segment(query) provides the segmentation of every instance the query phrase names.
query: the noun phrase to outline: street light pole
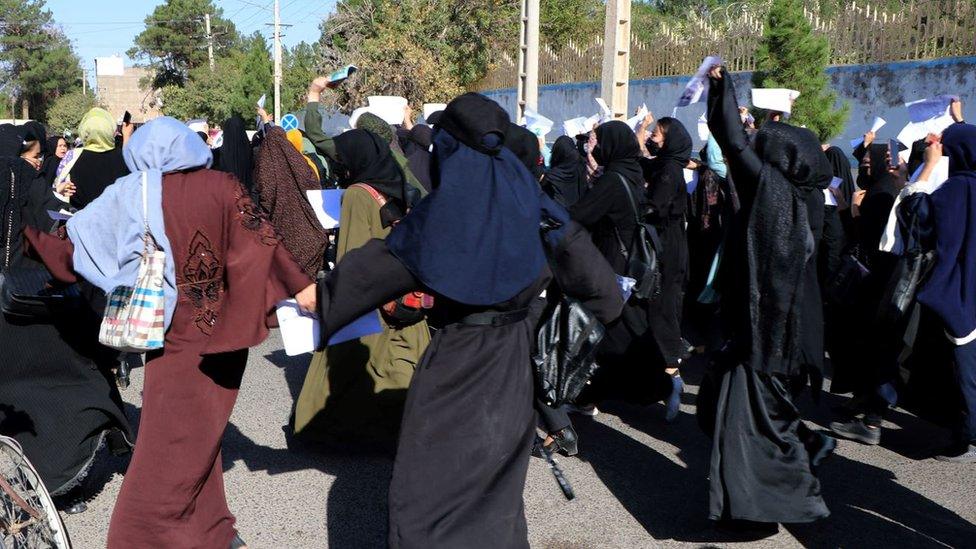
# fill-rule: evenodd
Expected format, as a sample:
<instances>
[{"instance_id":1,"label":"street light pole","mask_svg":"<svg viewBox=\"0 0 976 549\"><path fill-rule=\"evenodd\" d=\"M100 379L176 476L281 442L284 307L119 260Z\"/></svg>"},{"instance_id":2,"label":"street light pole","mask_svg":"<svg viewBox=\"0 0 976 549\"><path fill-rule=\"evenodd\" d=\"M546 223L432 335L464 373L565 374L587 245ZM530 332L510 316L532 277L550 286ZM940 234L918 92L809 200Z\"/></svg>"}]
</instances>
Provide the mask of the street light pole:
<instances>
[{"instance_id":1,"label":"street light pole","mask_svg":"<svg viewBox=\"0 0 976 549\"><path fill-rule=\"evenodd\" d=\"M280 111L281 105L280 96L280 92L282 76L282 56L281 43L280 0L275 0L274 3L274 119L276 123L280 122Z\"/></svg>"},{"instance_id":2,"label":"street light pole","mask_svg":"<svg viewBox=\"0 0 976 549\"><path fill-rule=\"evenodd\" d=\"M214 44L213 35L211 31L211 17L209 13L205 13L204 17L206 37L208 48L208 55L209 67L212 73L214 70L214 54L213 50Z\"/></svg>"}]
</instances>

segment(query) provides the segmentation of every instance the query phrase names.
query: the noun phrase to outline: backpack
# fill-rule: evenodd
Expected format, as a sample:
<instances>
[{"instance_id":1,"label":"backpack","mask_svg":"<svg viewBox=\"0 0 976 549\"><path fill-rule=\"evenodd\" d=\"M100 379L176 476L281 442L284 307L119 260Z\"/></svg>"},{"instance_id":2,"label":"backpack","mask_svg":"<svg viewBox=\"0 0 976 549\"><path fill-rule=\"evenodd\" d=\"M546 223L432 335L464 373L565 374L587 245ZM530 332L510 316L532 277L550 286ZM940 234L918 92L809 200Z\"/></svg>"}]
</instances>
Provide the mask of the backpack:
<instances>
[{"instance_id":1,"label":"backpack","mask_svg":"<svg viewBox=\"0 0 976 549\"><path fill-rule=\"evenodd\" d=\"M395 328L403 328L418 323L426 318L427 311L434 307L434 296L421 292L411 292L382 306L381 311L386 322ZM350 188L357 187L367 191L382 209L386 204L388 199L373 187L364 183L358 183L350 186Z\"/></svg>"},{"instance_id":2,"label":"backpack","mask_svg":"<svg viewBox=\"0 0 976 549\"><path fill-rule=\"evenodd\" d=\"M660 294L662 288L659 255L662 249L660 239L655 227L644 220L641 215L631 189L624 177L616 173L628 197L635 219L635 230L629 249L624 243L616 226L614 230L622 254L626 260L625 272L622 274L637 281L631 297L643 300L657 298Z\"/></svg>"}]
</instances>

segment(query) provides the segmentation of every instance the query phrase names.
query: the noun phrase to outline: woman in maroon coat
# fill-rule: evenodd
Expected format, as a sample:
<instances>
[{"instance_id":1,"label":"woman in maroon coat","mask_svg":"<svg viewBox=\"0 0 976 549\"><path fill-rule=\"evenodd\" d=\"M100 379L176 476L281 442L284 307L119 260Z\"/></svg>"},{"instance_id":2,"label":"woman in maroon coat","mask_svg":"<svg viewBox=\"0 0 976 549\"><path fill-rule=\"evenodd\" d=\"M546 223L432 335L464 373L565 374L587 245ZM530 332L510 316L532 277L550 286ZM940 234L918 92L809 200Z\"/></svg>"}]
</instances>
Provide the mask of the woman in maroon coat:
<instances>
[{"instance_id":1,"label":"woman in maroon coat","mask_svg":"<svg viewBox=\"0 0 976 549\"><path fill-rule=\"evenodd\" d=\"M79 246L92 258L91 250L105 244L77 239L87 234L85 224L99 225L94 215L109 216L112 210L132 210L139 219L143 215L138 198L141 171L147 173L151 188L149 195L162 202L150 205L150 221L154 207L160 208L164 229L153 231L172 266L174 278L163 287L173 286L174 307L169 315L163 349L147 354L143 403L137 443L114 510L108 536L108 548L216 548L244 546L234 528L235 519L227 507L222 479L221 440L237 396L249 349L267 337L269 316L278 301L294 295L303 307L314 311L314 284L279 242L271 225L261 217L247 193L233 176L208 169L212 158L202 142L179 122L165 118L153 121L137 131L123 153L135 179L121 178L83 212L87 217L72 220L68 232L72 239L55 237L34 231L27 235L33 249L59 281L72 282L81 274L90 279L106 269L100 264L95 271L81 267L88 260L74 251ZM118 215L122 221L112 243L120 248L125 245L125 215ZM91 280L105 290L111 283ZM158 182L152 187L154 172Z\"/></svg>"}]
</instances>

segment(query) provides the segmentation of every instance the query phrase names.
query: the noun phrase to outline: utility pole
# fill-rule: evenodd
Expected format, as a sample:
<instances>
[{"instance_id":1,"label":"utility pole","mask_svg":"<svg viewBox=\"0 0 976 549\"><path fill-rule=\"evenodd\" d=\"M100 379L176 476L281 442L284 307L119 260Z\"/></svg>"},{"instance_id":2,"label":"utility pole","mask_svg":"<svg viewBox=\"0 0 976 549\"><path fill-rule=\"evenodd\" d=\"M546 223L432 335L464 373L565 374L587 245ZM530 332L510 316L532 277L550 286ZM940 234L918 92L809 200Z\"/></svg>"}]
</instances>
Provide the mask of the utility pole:
<instances>
[{"instance_id":1,"label":"utility pole","mask_svg":"<svg viewBox=\"0 0 976 549\"><path fill-rule=\"evenodd\" d=\"M276 124L281 120L280 115L280 109L281 105L280 96L280 92L282 77L281 25L280 16L280 0L274 0L274 120Z\"/></svg>"},{"instance_id":2,"label":"utility pole","mask_svg":"<svg viewBox=\"0 0 976 549\"><path fill-rule=\"evenodd\" d=\"M522 0L520 32L521 40L519 55L518 106L517 118L520 123L524 118L526 108L538 111L538 88L540 0Z\"/></svg>"},{"instance_id":3,"label":"utility pole","mask_svg":"<svg viewBox=\"0 0 976 549\"><path fill-rule=\"evenodd\" d=\"M631 0L608 0L606 4L605 34L601 92L601 96L610 108L615 119L626 119L628 112L628 95L629 75Z\"/></svg>"},{"instance_id":4,"label":"utility pole","mask_svg":"<svg viewBox=\"0 0 976 549\"><path fill-rule=\"evenodd\" d=\"M83 95L87 97L87 68L82 68L82 75L83 91Z\"/></svg>"},{"instance_id":5,"label":"utility pole","mask_svg":"<svg viewBox=\"0 0 976 549\"><path fill-rule=\"evenodd\" d=\"M208 55L209 67L212 73L215 67L214 62L214 51L213 53L214 39L211 30L211 17L209 13L205 13L204 18L206 34L206 38L208 47Z\"/></svg>"}]
</instances>

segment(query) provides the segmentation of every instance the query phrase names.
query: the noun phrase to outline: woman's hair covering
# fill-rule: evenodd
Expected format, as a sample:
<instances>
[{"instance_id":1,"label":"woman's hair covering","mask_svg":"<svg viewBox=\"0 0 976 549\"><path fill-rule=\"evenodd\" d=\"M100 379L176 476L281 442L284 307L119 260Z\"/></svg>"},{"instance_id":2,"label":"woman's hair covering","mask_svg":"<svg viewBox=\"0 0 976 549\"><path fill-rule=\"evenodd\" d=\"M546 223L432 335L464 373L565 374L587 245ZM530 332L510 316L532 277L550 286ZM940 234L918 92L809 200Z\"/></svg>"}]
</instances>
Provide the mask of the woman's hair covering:
<instances>
[{"instance_id":1,"label":"woman's hair covering","mask_svg":"<svg viewBox=\"0 0 976 549\"><path fill-rule=\"evenodd\" d=\"M848 158L842 149L835 146L831 146L825 151L825 155L830 163L833 177L841 178L842 182L840 186L840 191L849 205L852 201L853 195L856 189L852 173L852 167Z\"/></svg>"},{"instance_id":2,"label":"woman's hair covering","mask_svg":"<svg viewBox=\"0 0 976 549\"><path fill-rule=\"evenodd\" d=\"M507 301L532 284L541 275L545 262L540 232L541 208L551 202L542 194L538 183L514 154L503 146L509 121L507 115L496 103L478 94L468 93L453 100L444 111L434 135L435 188L393 230L386 240L388 248L427 288L454 301L475 306L487 306Z\"/></svg>"},{"instance_id":3,"label":"woman's hair covering","mask_svg":"<svg viewBox=\"0 0 976 549\"><path fill-rule=\"evenodd\" d=\"M430 126L422 125L415 125L408 134L410 145L406 154L409 171L413 174L419 183L428 194L432 188L431 172L431 156L430 149L432 145L432 138L433 130Z\"/></svg>"},{"instance_id":4,"label":"woman's hair covering","mask_svg":"<svg viewBox=\"0 0 976 549\"><path fill-rule=\"evenodd\" d=\"M96 107L88 111L83 117L78 129L78 134L83 144L83 149L92 152L105 152L116 147L115 137L116 123L110 113L104 109Z\"/></svg>"},{"instance_id":5,"label":"woman's hair covering","mask_svg":"<svg viewBox=\"0 0 976 549\"><path fill-rule=\"evenodd\" d=\"M25 132L25 141L37 141L40 145L40 153L45 156L54 151L48 151L47 134L45 127L40 123L36 121L29 121L24 124Z\"/></svg>"},{"instance_id":6,"label":"woman's hair covering","mask_svg":"<svg viewBox=\"0 0 976 549\"><path fill-rule=\"evenodd\" d=\"M600 125L595 129L597 144L591 154L599 165L603 166L606 172L613 172L619 174L640 188L644 188L643 173L638 160L640 156L640 148L635 134L626 123L618 120L613 120Z\"/></svg>"},{"instance_id":7,"label":"woman's hair covering","mask_svg":"<svg viewBox=\"0 0 976 549\"><path fill-rule=\"evenodd\" d=\"M660 149L655 158L669 161L673 161L680 164L683 169L690 160L693 144L691 137L684 125L677 119L670 117L664 117L657 121L657 124L662 127L665 139L664 144Z\"/></svg>"},{"instance_id":8,"label":"woman's hair covering","mask_svg":"<svg viewBox=\"0 0 976 549\"><path fill-rule=\"evenodd\" d=\"M976 126L969 124L962 124L958 123L952 125L943 132L941 141L944 154L949 157L949 176L965 173L972 177L976 177Z\"/></svg>"},{"instance_id":9,"label":"woman's hair covering","mask_svg":"<svg viewBox=\"0 0 976 549\"><path fill-rule=\"evenodd\" d=\"M421 147L422 149L427 150L432 146L433 128L430 126L422 124L417 124L410 130L409 135L410 140Z\"/></svg>"},{"instance_id":10,"label":"woman's hair covering","mask_svg":"<svg viewBox=\"0 0 976 549\"><path fill-rule=\"evenodd\" d=\"M512 151L529 171L537 180L543 175L544 171L543 158L540 149L538 137L531 131L523 127L510 122L506 130L505 141L505 147Z\"/></svg>"},{"instance_id":11,"label":"woman's hair covering","mask_svg":"<svg viewBox=\"0 0 976 549\"><path fill-rule=\"evenodd\" d=\"M808 218L806 201L808 194L819 193L828 186L832 177L831 167L816 136L809 130L769 121L757 134L755 145L757 154L763 162L746 232L746 251L749 268L749 305L752 341L749 366L759 372L789 374L795 373L799 361L801 345L799 332L804 274L807 261L815 249Z\"/></svg>"},{"instance_id":12,"label":"woman's hair covering","mask_svg":"<svg viewBox=\"0 0 976 549\"><path fill-rule=\"evenodd\" d=\"M383 119L377 115L370 112L364 112L358 119L356 123L356 129L360 129L367 130L377 135L386 142L393 148L399 151L400 147L393 128Z\"/></svg>"},{"instance_id":13,"label":"woman's hair covering","mask_svg":"<svg viewBox=\"0 0 976 549\"><path fill-rule=\"evenodd\" d=\"M265 139L256 154L255 173L255 183L262 207L269 215L285 246L293 255L305 273L312 277L322 268L324 254L328 240L306 196L308 190L321 190L321 182L308 165L307 158L288 141L285 131L277 126L266 128Z\"/></svg>"},{"instance_id":14,"label":"woman's hair covering","mask_svg":"<svg viewBox=\"0 0 976 549\"><path fill-rule=\"evenodd\" d=\"M245 123L242 117L238 115L234 115L222 124L223 132L223 142L219 150L218 159L215 169L234 175L250 193L254 189L252 149L245 130Z\"/></svg>"},{"instance_id":15,"label":"woman's hair covering","mask_svg":"<svg viewBox=\"0 0 976 549\"><path fill-rule=\"evenodd\" d=\"M164 173L210 167L213 153L181 122L169 117L160 117L149 122L133 133L122 154L130 173L108 186L102 194L68 221L67 229L74 246L73 261L75 270L87 280L107 293L121 285L132 285L139 269L146 223L141 205L143 194L142 186L144 173L148 195L148 225L160 249L166 253L164 272L165 322L167 329L176 306L177 296L174 255L166 234L162 204L162 181Z\"/></svg>"},{"instance_id":16,"label":"woman's hair covering","mask_svg":"<svg viewBox=\"0 0 976 549\"><path fill-rule=\"evenodd\" d=\"M390 147L381 137L370 131L362 129L355 129L343 133L335 137L334 141L343 173L339 174L343 187L358 183L366 183L384 195L389 200L381 210L381 217L386 228L406 215L407 201L404 175L394 159Z\"/></svg>"},{"instance_id":17,"label":"woman's hair covering","mask_svg":"<svg viewBox=\"0 0 976 549\"><path fill-rule=\"evenodd\" d=\"M573 138L566 136L560 136L553 145L549 169L544 178L544 187L550 196L565 207L569 207L576 203L585 193L587 189L587 181L585 161L578 151Z\"/></svg>"},{"instance_id":18,"label":"woman's hair covering","mask_svg":"<svg viewBox=\"0 0 976 549\"><path fill-rule=\"evenodd\" d=\"M293 145L295 149L305 157L305 160L317 179L322 180L317 166L305 154L304 149L303 136L300 130L297 129L287 130L286 134L287 140Z\"/></svg>"}]
</instances>

